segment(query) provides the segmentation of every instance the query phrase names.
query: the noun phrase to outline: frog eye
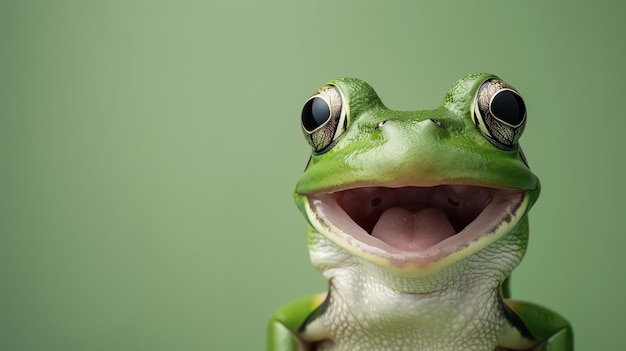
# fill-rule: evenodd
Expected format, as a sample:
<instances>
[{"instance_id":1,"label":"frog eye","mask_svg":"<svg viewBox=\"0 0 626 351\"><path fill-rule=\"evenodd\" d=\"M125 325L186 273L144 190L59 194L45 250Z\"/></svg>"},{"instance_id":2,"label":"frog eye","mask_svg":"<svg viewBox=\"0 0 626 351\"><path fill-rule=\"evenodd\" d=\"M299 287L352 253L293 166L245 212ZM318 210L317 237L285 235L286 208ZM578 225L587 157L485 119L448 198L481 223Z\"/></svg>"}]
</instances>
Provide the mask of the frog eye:
<instances>
[{"instance_id":1,"label":"frog eye","mask_svg":"<svg viewBox=\"0 0 626 351\"><path fill-rule=\"evenodd\" d=\"M303 108L301 118L303 132L307 141L317 153L325 152L337 139L345 130L347 123L346 111L340 90L335 85L328 85L321 88L306 101Z\"/></svg>"},{"instance_id":2,"label":"frog eye","mask_svg":"<svg viewBox=\"0 0 626 351\"><path fill-rule=\"evenodd\" d=\"M526 108L523 100L519 93L512 87L500 80L496 79L489 79L482 84L478 90L474 101L473 118L474 123L483 135L496 146L502 149L510 149L514 148L525 127L526 119Z\"/></svg>"}]
</instances>

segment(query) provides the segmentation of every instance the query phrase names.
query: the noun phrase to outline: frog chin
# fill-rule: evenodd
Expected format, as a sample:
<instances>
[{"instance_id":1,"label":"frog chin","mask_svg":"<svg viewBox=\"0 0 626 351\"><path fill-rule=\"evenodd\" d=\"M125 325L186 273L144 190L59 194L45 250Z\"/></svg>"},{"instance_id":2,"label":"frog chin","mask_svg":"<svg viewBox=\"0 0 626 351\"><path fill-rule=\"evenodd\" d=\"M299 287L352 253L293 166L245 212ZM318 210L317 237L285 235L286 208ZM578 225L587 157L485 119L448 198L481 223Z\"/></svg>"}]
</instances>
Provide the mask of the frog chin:
<instances>
[{"instance_id":1,"label":"frog chin","mask_svg":"<svg viewBox=\"0 0 626 351\"><path fill-rule=\"evenodd\" d=\"M439 185L430 187L409 186L396 188L376 187L363 187L328 193L309 195L304 207L310 222L317 231L348 252L402 276L410 277L425 276L481 250L513 230L529 207L529 194L522 190L503 189L469 185Z\"/></svg>"}]
</instances>

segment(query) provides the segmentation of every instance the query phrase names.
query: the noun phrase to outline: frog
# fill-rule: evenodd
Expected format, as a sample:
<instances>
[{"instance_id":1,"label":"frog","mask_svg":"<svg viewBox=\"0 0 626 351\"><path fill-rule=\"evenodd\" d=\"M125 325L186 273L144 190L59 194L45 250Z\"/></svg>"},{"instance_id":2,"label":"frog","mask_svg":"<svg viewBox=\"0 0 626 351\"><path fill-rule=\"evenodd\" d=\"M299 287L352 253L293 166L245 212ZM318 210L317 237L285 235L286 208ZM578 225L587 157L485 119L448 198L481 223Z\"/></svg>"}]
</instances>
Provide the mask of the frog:
<instances>
[{"instance_id":1,"label":"frog","mask_svg":"<svg viewBox=\"0 0 626 351\"><path fill-rule=\"evenodd\" d=\"M529 235L528 213L540 194L540 181L532 171L519 143L527 121L527 107L519 91L492 73L473 73L462 77L453 84L437 108L417 111L398 111L387 108L370 84L356 78L338 78L327 83L305 101L300 118L302 133L312 150L304 172L294 187L294 202L307 221L307 238L310 260L328 281L329 290L292 301L275 312L269 322L267 344L268 351L459 350L573 350L573 329L566 319L554 311L534 303L515 300L510 297L510 275L526 253Z\"/></svg>"}]
</instances>

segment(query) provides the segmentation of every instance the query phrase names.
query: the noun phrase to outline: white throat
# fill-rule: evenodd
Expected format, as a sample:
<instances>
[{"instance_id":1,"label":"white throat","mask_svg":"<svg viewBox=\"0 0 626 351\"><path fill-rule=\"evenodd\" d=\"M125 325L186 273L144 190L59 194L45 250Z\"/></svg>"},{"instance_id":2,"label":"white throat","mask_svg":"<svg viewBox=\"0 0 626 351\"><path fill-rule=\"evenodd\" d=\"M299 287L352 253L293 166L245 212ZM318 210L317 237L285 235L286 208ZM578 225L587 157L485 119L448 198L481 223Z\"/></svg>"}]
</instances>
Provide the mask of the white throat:
<instances>
[{"instance_id":1,"label":"white throat","mask_svg":"<svg viewBox=\"0 0 626 351\"><path fill-rule=\"evenodd\" d=\"M508 327L501 304L500 284L521 258L512 250L509 258L497 244L484 250L500 250L500 253L484 252L476 257L472 256L463 261L457 262L429 276L417 279L400 278L369 262L348 254L342 254L338 248L324 238L318 238L317 245L322 250L312 250L310 257L330 282L329 296L323 313L306 328L303 338L309 341L325 339L316 350L349 350L353 351L378 350L494 350L500 337ZM487 257L500 257L499 262L490 263ZM328 262L329 254L336 259ZM499 265L498 270L489 265Z\"/></svg>"}]
</instances>

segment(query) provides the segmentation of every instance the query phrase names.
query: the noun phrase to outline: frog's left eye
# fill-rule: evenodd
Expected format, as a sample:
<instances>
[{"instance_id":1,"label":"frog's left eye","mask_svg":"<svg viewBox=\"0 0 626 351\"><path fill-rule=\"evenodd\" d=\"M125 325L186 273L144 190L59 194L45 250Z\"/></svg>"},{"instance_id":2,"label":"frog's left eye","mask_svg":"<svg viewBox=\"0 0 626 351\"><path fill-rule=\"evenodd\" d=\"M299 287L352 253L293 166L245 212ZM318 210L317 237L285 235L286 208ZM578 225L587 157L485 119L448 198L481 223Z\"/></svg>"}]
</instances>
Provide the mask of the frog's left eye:
<instances>
[{"instance_id":1,"label":"frog's left eye","mask_svg":"<svg viewBox=\"0 0 626 351\"><path fill-rule=\"evenodd\" d=\"M500 80L496 79L489 79L482 84L478 90L474 101L473 116L473 121L483 135L495 145L503 149L509 149L514 148L525 127L526 119L526 108L523 100L519 93L512 87Z\"/></svg>"},{"instance_id":2,"label":"frog's left eye","mask_svg":"<svg viewBox=\"0 0 626 351\"><path fill-rule=\"evenodd\" d=\"M335 85L328 85L321 88L306 101L302 111L301 119L303 132L308 143L311 145L315 152L321 153L327 150L345 130L347 123L346 111L340 90Z\"/></svg>"}]
</instances>

